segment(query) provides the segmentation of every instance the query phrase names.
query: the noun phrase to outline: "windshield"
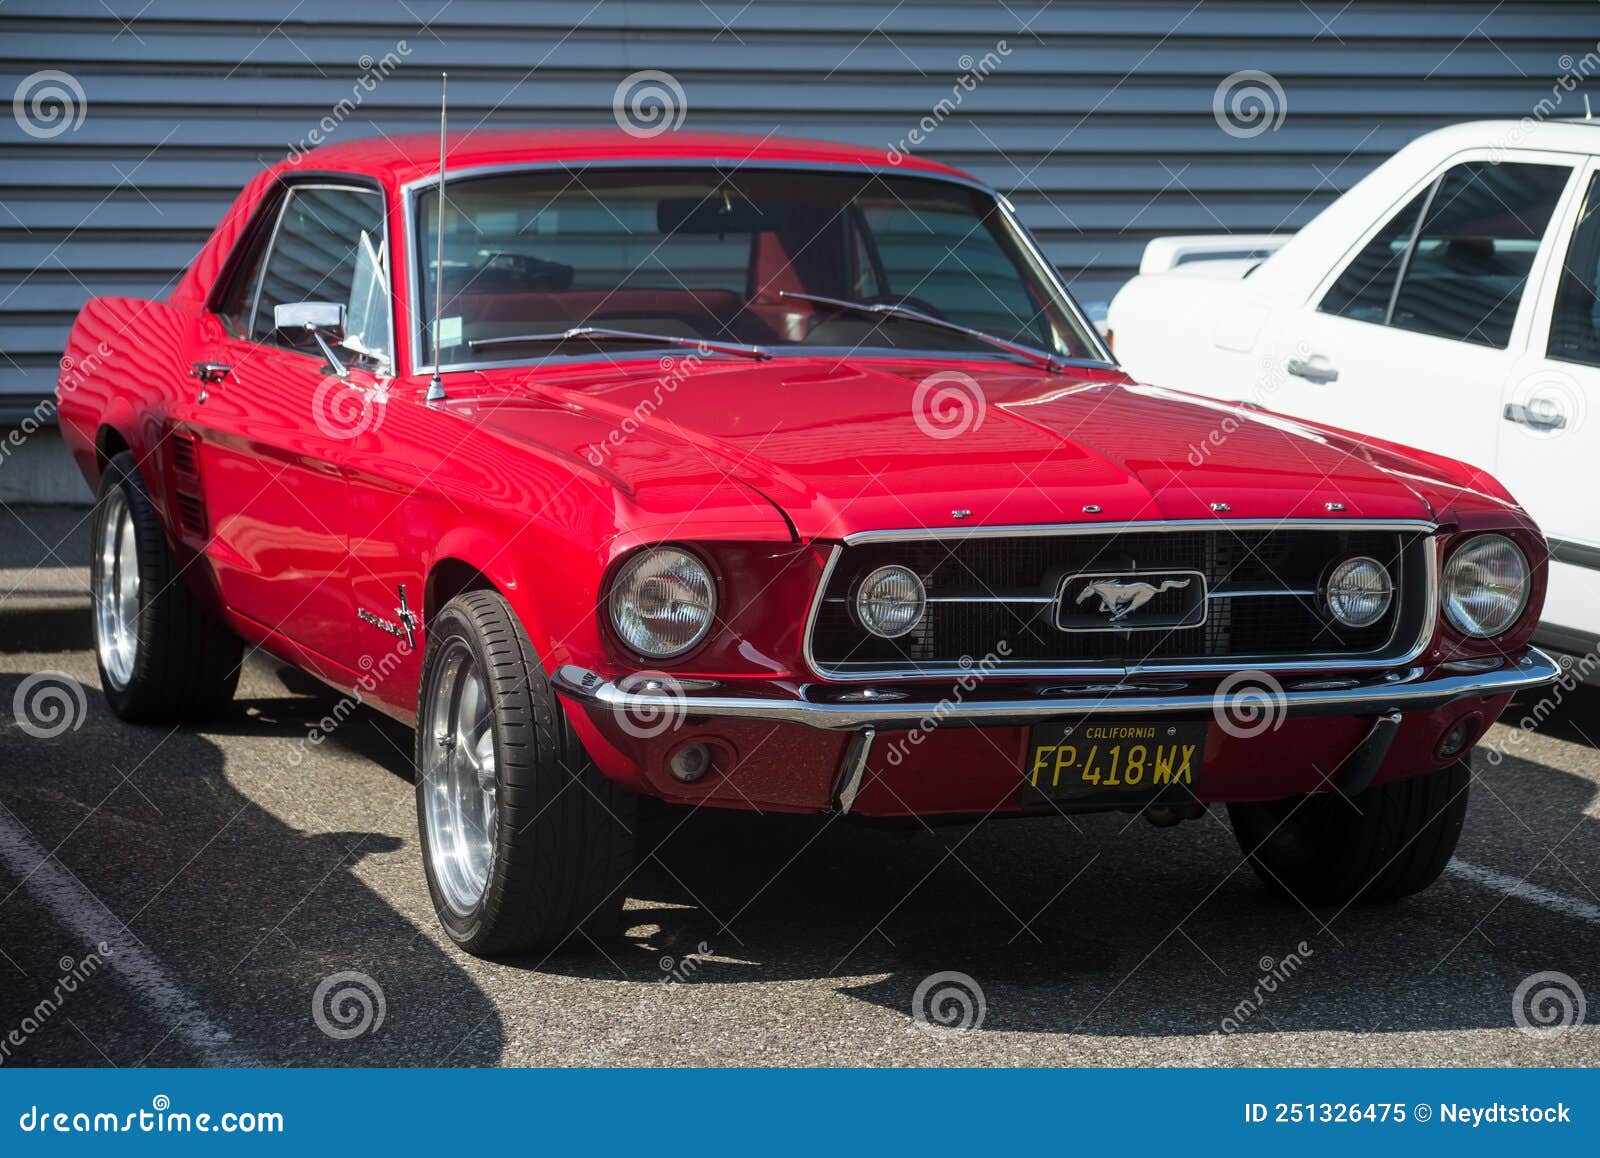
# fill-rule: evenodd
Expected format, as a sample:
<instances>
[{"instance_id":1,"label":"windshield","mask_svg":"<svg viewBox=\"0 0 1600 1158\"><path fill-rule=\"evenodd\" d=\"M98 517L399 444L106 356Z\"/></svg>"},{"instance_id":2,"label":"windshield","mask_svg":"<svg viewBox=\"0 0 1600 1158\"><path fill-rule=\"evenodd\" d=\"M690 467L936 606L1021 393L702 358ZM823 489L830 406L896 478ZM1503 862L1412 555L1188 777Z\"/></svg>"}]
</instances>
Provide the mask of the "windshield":
<instances>
[{"instance_id":1,"label":"windshield","mask_svg":"<svg viewBox=\"0 0 1600 1158\"><path fill-rule=\"evenodd\" d=\"M1062 358L1099 359L1102 354L989 194L955 183L895 175L764 170L721 171L705 169L619 169L524 172L450 181L445 216L440 340L446 366L594 352L599 338L519 344L494 340L587 327L798 351L950 351L997 358L1006 354L981 338L889 313L844 309L794 295L813 295L852 303L896 305ZM419 195L416 251L422 303L418 365L430 364L438 214L437 189ZM606 345L609 357L629 354L625 345Z\"/></svg>"}]
</instances>

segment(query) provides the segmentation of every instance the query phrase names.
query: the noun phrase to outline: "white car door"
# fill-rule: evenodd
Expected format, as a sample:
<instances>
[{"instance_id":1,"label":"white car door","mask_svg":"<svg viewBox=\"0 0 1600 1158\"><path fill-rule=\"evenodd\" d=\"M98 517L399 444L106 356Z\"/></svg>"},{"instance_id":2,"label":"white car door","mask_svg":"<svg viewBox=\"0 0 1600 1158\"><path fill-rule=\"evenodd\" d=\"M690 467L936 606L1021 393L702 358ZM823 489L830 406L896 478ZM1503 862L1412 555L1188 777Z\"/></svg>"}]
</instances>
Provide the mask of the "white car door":
<instances>
[{"instance_id":1,"label":"white car door","mask_svg":"<svg viewBox=\"0 0 1600 1158\"><path fill-rule=\"evenodd\" d=\"M1577 655L1592 650L1600 633L1600 455L1600 253L1600 163L1590 162L1577 195L1570 200L1557 235L1560 243L1541 287L1528 350L1504 386L1495 474L1538 522L1550 542L1552 562L1540 640Z\"/></svg>"},{"instance_id":2,"label":"white car door","mask_svg":"<svg viewBox=\"0 0 1600 1158\"><path fill-rule=\"evenodd\" d=\"M1548 259L1550 222L1573 178L1576 160L1568 155L1521 152L1492 157L1487 149L1455 154L1407 192L1335 266L1301 308L1278 311L1269 347L1280 364L1271 395L1258 399L1268 407L1444 454L1489 469L1495 457L1503 389L1527 343L1532 310L1523 289Z\"/></svg>"}]
</instances>

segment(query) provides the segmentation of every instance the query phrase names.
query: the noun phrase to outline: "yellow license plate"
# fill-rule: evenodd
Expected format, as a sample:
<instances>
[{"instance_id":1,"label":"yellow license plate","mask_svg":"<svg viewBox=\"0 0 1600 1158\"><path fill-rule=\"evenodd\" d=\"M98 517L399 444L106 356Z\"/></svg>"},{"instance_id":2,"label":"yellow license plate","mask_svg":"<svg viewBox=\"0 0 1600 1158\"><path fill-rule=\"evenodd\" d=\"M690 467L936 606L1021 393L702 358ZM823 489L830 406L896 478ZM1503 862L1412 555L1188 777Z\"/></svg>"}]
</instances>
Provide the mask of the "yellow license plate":
<instances>
[{"instance_id":1,"label":"yellow license plate","mask_svg":"<svg viewBox=\"0 0 1600 1158\"><path fill-rule=\"evenodd\" d=\"M1024 773L1024 800L1163 799L1191 800L1203 760L1207 724L1200 722L1168 722L1119 721L1038 725L1032 729Z\"/></svg>"}]
</instances>

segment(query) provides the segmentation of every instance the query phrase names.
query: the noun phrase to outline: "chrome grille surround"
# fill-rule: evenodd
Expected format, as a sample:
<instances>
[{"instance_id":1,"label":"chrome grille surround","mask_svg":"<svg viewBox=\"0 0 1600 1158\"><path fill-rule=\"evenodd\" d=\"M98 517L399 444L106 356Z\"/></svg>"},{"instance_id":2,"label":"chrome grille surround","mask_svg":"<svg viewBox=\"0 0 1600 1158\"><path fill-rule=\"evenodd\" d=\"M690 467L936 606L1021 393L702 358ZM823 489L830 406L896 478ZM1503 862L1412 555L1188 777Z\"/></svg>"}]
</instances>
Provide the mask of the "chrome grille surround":
<instances>
[{"instance_id":1,"label":"chrome grille surround","mask_svg":"<svg viewBox=\"0 0 1600 1158\"><path fill-rule=\"evenodd\" d=\"M1401 535L1396 602L1389 637L1378 646L1358 651L1322 651L1283 655L1189 655L1140 660L1119 659L1005 660L983 666L990 678L1087 677L1102 679L1157 674L1230 672L1245 668L1274 672L1361 671L1404 665L1419 656L1431 641L1437 618L1439 564L1435 541L1436 525L1427 520L1299 519L1198 519L1142 522L885 530L853 533L832 549L809 611L804 633L805 660L819 677L830 681L855 682L970 676L975 666L943 658L928 661L831 662L817 657L817 632L832 585L853 547L902 543L917 545L938 544L953 549L963 542L990 539L1030 540L1077 536L1147 535L1166 532L1267 533L1276 531L1379 532ZM989 595L941 595L930 589L929 607L942 603L964 603L1055 606L1060 593ZM1209 600L1249 599L1262 596L1317 598L1316 584L1281 586L1259 584L1236 589L1224 586L1209 591Z\"/></svg>"}]
</instances>

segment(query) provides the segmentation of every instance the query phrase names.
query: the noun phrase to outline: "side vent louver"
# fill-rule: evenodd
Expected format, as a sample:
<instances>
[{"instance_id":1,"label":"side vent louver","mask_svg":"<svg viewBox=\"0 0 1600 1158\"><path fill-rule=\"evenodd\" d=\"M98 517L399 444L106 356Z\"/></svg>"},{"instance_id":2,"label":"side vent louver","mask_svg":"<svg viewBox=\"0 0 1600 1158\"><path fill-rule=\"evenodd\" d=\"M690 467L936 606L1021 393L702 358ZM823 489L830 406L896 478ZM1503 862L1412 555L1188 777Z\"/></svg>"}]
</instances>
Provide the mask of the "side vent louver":
<instances>
[{"instance_id":1,"label":"side vent louver","mask_svg":"<svg viewBox=\"0 0 1600 1158\"><path fill-rule=\"evenodd\" d=\"M198 481L199 475L199 466L194 436L180 434L173 436L169 443L172 453L173 469L178 475L191 480Z\"/></svg>"},{"instance_id":2,"label":"side vent louver","mask_svg":"<svg viewBox=\"0 0 1600 1158\"><path fill-rule=\"evenodd\" d=\"M199 485L200 475L198 450L194 435L178 433L171 436L168 442L173 479L174 515L181 529L186 535L204 538L208 532L206 512Z\"/></svg>"}]
</instances>

